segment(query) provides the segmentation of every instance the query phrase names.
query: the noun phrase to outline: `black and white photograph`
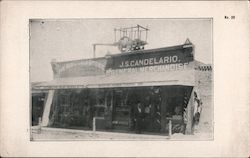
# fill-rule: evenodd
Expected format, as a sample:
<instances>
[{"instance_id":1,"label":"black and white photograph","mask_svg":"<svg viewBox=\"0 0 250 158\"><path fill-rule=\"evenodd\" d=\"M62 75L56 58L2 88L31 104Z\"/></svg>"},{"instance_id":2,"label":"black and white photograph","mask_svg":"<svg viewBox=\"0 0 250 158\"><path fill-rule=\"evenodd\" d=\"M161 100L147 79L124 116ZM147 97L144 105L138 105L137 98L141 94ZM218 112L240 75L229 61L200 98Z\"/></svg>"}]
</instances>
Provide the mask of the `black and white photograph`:
<instances>
[{"instance_id":1,"label":"black and white photograph","mask_svg":"<svg viewBox=\"0 0 250 158\"><path fill-rule=\"evenodd\" d=\"M29 23L30 95L30 141L84 140L166 140L213 140L213 29L213 18L172 18L98 18L88 19L30 19Z\"/></svg>"},{"instance_id":2,"label":"black and white photograph","mask_svg":"<svg viewBox=\"0 0 250 158\"><path fill-rule=\"evenodd\" d=\"M146 157L249 157L250 153L249 121L250 53L249 55L250 31L249 1L179 1L121 0L117 1L101 0L88 1L82 0L48 0L44 1L38 0L1 0L0 5L0 157Z\"/></svg>"}]
</instances>

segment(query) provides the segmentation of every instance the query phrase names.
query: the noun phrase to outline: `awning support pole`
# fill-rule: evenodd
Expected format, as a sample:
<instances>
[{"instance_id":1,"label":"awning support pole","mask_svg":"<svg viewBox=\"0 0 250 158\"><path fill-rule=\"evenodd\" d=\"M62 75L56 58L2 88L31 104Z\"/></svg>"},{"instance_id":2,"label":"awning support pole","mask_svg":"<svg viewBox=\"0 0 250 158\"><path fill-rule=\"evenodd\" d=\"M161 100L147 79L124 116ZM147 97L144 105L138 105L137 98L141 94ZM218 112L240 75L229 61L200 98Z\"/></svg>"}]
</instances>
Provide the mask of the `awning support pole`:
<instances>
[{"instance_id":1,"label":"awning support pole","mask_svg":"<svg viewBox=\"0 0 250 158\"><path fill-rule=\"evenodd\" d=\"M42 129L41 127L42 119L40 116L38 119L38 131L37 131L39 135L41 133Z\"/></svg>"},{"instance_id":2,"label":"awning support pole","mask_svg":"<svg viewBox=\"0 0 250 158\"><path fill-rule=\"evenodd\" d=\"M96 130L96 119L97 118L93 117L93 132L97 131Z\"/></svg>"},{"instance_id":3,"label":"awning support pole","mask_svg":"<svg viewBox=\"0 0 250 158\"><path fill-rule=\"evenodd\" d=\"M161 101L161 106L160 104L161 108L160 107L161 111L161 122L160 120L161 124L161 132L164 133L166 132L166 127L167 123L166 116L166 106L168 106L167 103L167 93L170 93L164 88L162 88L161 91L161 96L162 100Z\"/></svg>"},{"instance_id":4,"label":"awning support pole","mask_svg":"<svg viewBox=\"0 0 250 158\"><path fill-rule=\"evenodd\" d=\"M172 133L172 122L170 118L169 120L169 137L171 137Z\"/></svg>"},{"instance_id":5,"label":"awning support pole","mask_svg":"<svg viewBox=\"0 0 250 158\"><path fill-rule=\"evenodd\" d=\"M47 99L45 105L42 117L42 122L41 126L48 126L49 120L49 116L50 112L53 99L54 94L54 90L49 90Z\"/></svg>"}]
</instances>

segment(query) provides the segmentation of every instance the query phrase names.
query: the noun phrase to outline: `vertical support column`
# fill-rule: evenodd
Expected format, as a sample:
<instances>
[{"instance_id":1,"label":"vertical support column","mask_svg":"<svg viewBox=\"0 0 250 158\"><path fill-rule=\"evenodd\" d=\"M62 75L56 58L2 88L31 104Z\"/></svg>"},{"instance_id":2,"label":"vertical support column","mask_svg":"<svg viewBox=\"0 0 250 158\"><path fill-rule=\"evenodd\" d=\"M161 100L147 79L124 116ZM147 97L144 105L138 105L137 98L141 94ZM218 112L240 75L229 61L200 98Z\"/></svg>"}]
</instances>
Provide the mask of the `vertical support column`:
<instances>
[{"instance_id":1,"label":"vertical support column","mask_svg":"<svg viewBox=\"0 0 250 158\"><path fill-rule=\"evenodd\" d=\"M113 113L114 104L113 106L114 102L114 90L112 88L111 93L111 117Z\"/></svg>"},{"instance_id":2,"label":"vertical support column","mask_svg":"<svg viewBox=\"0 0 250 158\"><path fill-rule=\"evenodd\" d=\"M38 134L40 134L42 129L41 128L41 117L39 117L38 120Z\"/></svg>"},{"instance_id":3,"label":"vertical support column","mask_svg":"<svg viewBox=\"0 0 250 158\"><path fill-rule=\"evenodd\" d=\"M114 44L116 41L116 29L114 29Z\"/></svg>"},{"instance_id":4,"label":"vertical support column","mask_svg":"<svg viewBox=\"0 0 250 158\"><path fill-rule=\"evenodd\" d=\"M106 112L108 108L108 91L106 90L104 90L104 98L105 96L104 101L105 110L104 111Z\"/></svg>"},{"instance_id":5,"label":"vertical support column","mask_svg":"<svg viewBox=\"0 0 250 158\"><path fill-rule=\"evenodd\" d=\"M110 125L112 129L113 127L113 118L114 108L114 104L113 106L114 102L114 91L115 90L111 89L111 96L110 105L111 103L110 107L111 105L110 110L111 110L110 115L111 115L110 118L111 125Z\"/></svg>"},{"instance_id":6,"label":"vertical support column","mask_svg":"<svg viewBox=\"0 0 250 158\"><path fill-rule=\"evenodd\" d=\"M138 32L137 37L139 40L139 25L137 25L137 30Z\"/></svg>"},{"instance_id":7,"label":"vertical support column","mask_svg":"<svg viewBox=\"0 0 250 158\"><path fill-rule=\"evenodd\" d=\"M172 120L170 118L169 123L169 135L171 138L172 132Z\"/></svg>"},{"instance_id":8,"label":"vertical support column","mask_svg":"<svg viewBox=\"0 0 250 158\"><path fill-rule=\"evenodd\" d=\"M93 58L97 57L96 56L96 46L97 45L93 44Z\"/></svg>"},{"instance_id":9,"label":"vertical support column","mask_svg":"<svg viewBox=\"0 0 250 158\"><path fill-rule=\"evenodd\" d=\"M94 116L93 121L93 132L97 131L96 130L96 118Z\"/></svg>"},{"instance_id":10,"label":"vertical support column","mask_svg":"<svg viewBox=\"0 0 250 158\"><path fill-rule=\"evenodd\" d=\"M161 92L161 131L162 133L166 132L166 124L167 126L166 114L167 98L167 94L165 93L167 93L166 89L162 87Z\"/></svg>"},{"instance_id":11,"label":"vertical support column","mask_svg":"<svg viewBox=\"0 0 250 158\"><path fill-rule=\"evenodd\" d=\"M107 129L111 129L112 127L112 115L111 117L112 113L112 108L110 104L108 106L108 102L110 102L111 97L109 96L110 92L108 89L106 92L105 90L105 113L104 117L105 127Z\"/></svg>"},{"instance_id":12,"label":"vertical support column","mask_svg":"<svg viewBox=\"0 0 250 158\"><path fill-rule=\"evenodd\" d=\"M193 135L193 128L192 130L193 126L193 113L194 97L194 89L193 87L191 94L187 107L187 120L188 118L187 122L185 134L191 135L192 133Z\"/></svg>"},{"instance_id":13,"label":"vertical support column","mask_svg":"<svg viewBox=\"0 0 250 158\"><path fill-rule=\"evenodd\" d=\"M49 90L47 99L45 105L42 118L42 122L41 126L48 126L49 120L49 116L52 103L54 94L54 90Z\"/></svg>"}]
</instances>

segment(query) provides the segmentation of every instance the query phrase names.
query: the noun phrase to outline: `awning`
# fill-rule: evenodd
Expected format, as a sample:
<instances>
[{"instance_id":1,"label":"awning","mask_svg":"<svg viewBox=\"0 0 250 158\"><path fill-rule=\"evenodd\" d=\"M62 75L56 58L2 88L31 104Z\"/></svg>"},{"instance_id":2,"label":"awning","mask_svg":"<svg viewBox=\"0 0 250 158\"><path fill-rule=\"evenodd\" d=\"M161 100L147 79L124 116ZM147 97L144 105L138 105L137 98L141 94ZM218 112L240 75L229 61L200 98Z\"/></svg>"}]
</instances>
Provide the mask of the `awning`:
<instances>
[{"instance_id":1,"label":"awning","mask_svg":"<svg viewBox=\"0 0 250 158\"><path fill-rule=\"evenodd\" d=\"M195 81L194 70L184 70L182 71L177 71L159 72L135 73L127 74L111 75L107 75L91 76L85 77L63 78L57 78L49 82L45 82L40 84L35 85L34 89L60 89L83 88L100 88L123 87L127 87L150 86L154 86L173 85L194 86Z\"/></svg>"}]
</instances>

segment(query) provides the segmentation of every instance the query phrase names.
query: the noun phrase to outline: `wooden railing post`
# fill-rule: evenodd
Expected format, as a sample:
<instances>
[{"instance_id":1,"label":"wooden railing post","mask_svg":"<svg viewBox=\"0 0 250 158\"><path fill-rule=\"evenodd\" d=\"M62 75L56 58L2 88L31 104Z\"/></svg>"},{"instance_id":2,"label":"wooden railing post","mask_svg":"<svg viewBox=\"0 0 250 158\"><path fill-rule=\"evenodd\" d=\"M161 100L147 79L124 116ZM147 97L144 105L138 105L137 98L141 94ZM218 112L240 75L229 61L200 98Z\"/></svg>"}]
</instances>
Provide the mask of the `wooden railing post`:
<instances>
[{"instance_id":1,"label":"wooden railing post","mask_svg":"<svg viewBox=\"0 0 250 158\"><path fill-rule=\"evenodd\" d=\"M40 116L38 119L38 129L37 133L40 134L42 129L41 128L42 120Z\"/></svg>"},{"instance_id":2,"label":"wooden railing post","mask_svg":"<svg viewBox=\"0 0 250 158\"><path fill-rule=\"evenodd\" d=\"M172 121L173 120L169 119L169 137L171 137L172 133Z\"/></svg>"},{"instance_id":3,"label":"wooden railing post","mask_svg":"<svg viewBox=\"0 0 250 158\"><path fill-rule=\"evenodd\" d=\"M96 130L96 119L97 118L93 117L93 132L97 131Z\"/></svg>"}]
</instances>

